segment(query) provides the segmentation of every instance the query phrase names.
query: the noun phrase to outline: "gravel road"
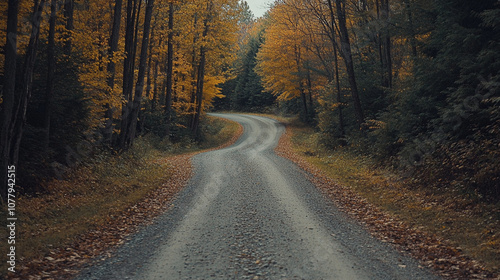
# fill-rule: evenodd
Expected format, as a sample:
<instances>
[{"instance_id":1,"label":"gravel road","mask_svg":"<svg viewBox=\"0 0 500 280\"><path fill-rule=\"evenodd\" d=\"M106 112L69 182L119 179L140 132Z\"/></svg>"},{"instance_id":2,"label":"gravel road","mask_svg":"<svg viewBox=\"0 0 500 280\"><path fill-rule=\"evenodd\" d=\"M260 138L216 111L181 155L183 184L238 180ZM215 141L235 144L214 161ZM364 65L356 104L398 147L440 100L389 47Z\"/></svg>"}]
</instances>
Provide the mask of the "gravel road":
<instances>
[{"instance_id":1,"label":"gravel road","mask_svg":"<svg viewBox=\"0 0 500 280\"><path fill-rule=\"evenodd\" d=\"M134 235L109 258L99 261L82 272L76 279L439 279L426 269L419 267L416 261L398 252L389 245L372 238L366 230L337 209L308 181L303 171L289 161L275 155L273 150L285 128L276 121L265 117L230 114L212 114L239 122L244 126L244 133L234 145L224 149L201 154L193 157L194 175L188 184L175 199L171 208L153 223Z\"/></svg>"}]
</instances>

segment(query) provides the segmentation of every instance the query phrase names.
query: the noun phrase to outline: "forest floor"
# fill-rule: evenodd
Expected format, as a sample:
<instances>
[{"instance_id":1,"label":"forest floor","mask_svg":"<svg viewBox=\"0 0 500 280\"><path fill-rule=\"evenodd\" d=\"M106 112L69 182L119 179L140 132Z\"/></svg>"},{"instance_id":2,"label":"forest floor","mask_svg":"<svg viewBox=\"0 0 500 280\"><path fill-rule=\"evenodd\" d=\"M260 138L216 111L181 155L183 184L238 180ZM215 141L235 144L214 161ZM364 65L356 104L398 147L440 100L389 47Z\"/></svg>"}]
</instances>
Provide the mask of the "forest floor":
<instances>
[{"instance_id":1,"label":"forest floor","mask_svg":"<svg viewBox=\"0 0 500 280\"><path fill-rule=\"evenodd\" d=\"M205 151L222 148L235 142L243 131L239 124L220 118L208 117L204 125L206 132L206 138L202 146L192 142L177 144L166 143L146 137L138 140L132 149L120 155L105 155L99 156L73 170L64 180L55 180L47 183L46 192L38 195L18 199L18 218L21 225L17 228L16 253L19 258L16 262L16 273L5 274L8 265L4 260L0 265L0 278L17 279L67 279L76 274L81 266L110 249L125 242L126 237L137 230L141 226L149 223L158 215L165 211L168 203L185 184L191 175L190 157ZM0 252L7 252L7 243L3 242L0 246ZM3 214L7 209L1 209Z\"/></svg>"},{"instance_id":2,"label":"forest floor","mask_svg":"<svg viewBox=\"0 0 500 280\"><path fill-rule=\"evenodd\" d=\"M500 205L483 202L473 198L461 190L452 190L448 188L434 189L419 185L412 181L411 176L404 178L395 171L384 167L368 157L357 155L346 149L330 150L319 144L314 130L289 119L276 118L287 124L287 131L277 148L278 154L288 158L312 174L310 179L344 211L367 226L373 235L386 242L394 244L402 251L406 251L418 259L426 266L431 267L441 275L449 279L499 279L500 271Z\"/></svg>"}]
</instances>

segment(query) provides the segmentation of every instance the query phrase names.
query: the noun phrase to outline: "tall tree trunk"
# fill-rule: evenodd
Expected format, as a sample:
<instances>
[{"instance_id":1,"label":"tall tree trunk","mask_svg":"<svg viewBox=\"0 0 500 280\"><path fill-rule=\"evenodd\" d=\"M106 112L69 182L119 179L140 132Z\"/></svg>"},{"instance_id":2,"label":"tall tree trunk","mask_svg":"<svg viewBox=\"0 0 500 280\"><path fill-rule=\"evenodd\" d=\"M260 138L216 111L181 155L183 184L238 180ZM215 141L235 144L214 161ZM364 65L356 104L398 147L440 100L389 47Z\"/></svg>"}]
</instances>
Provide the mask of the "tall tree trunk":
<instances>
[{"instance_id":1,"label":"tall tree trunk","mask_svg":"<svg viewBox=\"0 0 500 280\"><path fill-rule=\"evenodd\" d=\"M297 69L298 81L298 85L302 100L305 120L308 121L309 119L309 115L307 103L307 99L302 81L301 56L301 50L299 46L295 45L294 47L295 55L295 60Z\"/></svg>"},{"instance_id":2,"label":"tall tree trunk","mask_svg":"<svg viewBox=\"0 0 500 280\"><path fill-rule=\"evenodd\" d=\"M338 21L338 25L340 33L340 37L341 47L340 51L345 63L346 68L348 76L349 83L351 88L351 94L353 101L358 126L359 126L361 130L365 119L359 96L354 67L351 50L351 46L347 28L346 19L345 0L336 0L336 8ZM332 0L328 0L329 6L332 6Z\"/></svg>"},{"instance_id":3,"label":"tall tree trunk","mask_svg":"<svg viewBox=\"0 0 500 280\"><path fill-rule=\"evenodd\" d=\"M134 43L132 49L132 76L134 76L135 70L135 66L137 51L137 45L139 41L139 32L140 16L142 5L143 0L136 0L137 6L135 18L135 24L134 31L135 29L134 38ZM133 88L133 79L131 82L132 87L130 90L130 98L132 98Z\"/></svg>"},{"instance_id":4,"label":"tall tree trunk","mask_svg":"<svg viewBox=\"0 0 500 280\"><path fill-rule=\"evenodd\" d=\"M328 25L325 24L325 28L329 37L331 41L334 53L334 68L333 72L335 76L331 78L332 81L335 80L337 101L338 105L337 110L338 108L338 115L340 138L340 143L342 146L346 145L345 138L345 126L343 112L342 95L339 76L338 48L336 36L336 32L335 15L334 8L330 0L329 5L329 11L330 21Z\"/></svg>"},{"instance_id":5,"label":"tall tree trunk","mask_svg":"<svg viewBox=\"0 0 500 280\"><path fill-rule=\"evenodd\" d=\"M109 41L109 49L108 56L111 58L107 66L108 75L107 82L108 86L112 89L114 86L114 82L116 69L116 65L114 61L114 55L118 48L119 37L121 21L122 4L123 0L115 0L114 12L113 19L111 34Z\"/></svg>"},{"instance_id":6,"label":"tall tree trunk","mask_svg":"<svg viewBox=\"0 0 500 280\"><path fill-rule=\"evenodd\" d=\"M119 37L121 21L122 4L123 0L115 0L115 2L113 18L111 34L108 45L109 47L108 55L110 59L107 68L107 82L108 90L107 94L109 99L111 99L115 83L116 67L114 60L114 55L118 48ZM105 115L105 121L103 133L103 138L105 143L111 144L113 128L113 114L114 110L111 104L109 103L105 105L106 110Z\"/></svg>"},{"instance_id":7,"label":"tall tree trunk","mask_svg":"<svg viewBox=\"0 0 500 280\"><path fill-rule=\"evenodd\" d=\"M131 146L136 136L137 122L141 106L143 90L144 90L144 81L147 63L148 49L149 40L150 32L150 26L154 4L154 0L148 0L146 6L145 14L143 35L142 42L139 64L138 79L136 84L134 97L131 108L131 113L130 111L127 131L128 131L126 139L126 145Z\"/></svg>"},{"instance_id":8,"label":"tall tree trunk","mask_svg":"<svg viewBox=\"0 0 500 280\"><path fill-rule=\"evenodd\" d=\"M55 61L55 36L56 14L57 13L56 9L57 1L55 0L51 0L50 9L51 7L51 12L49 22L48 46L47 53L47 81L45 99L44 126L44 131L43 144L44 150L48 149L50 142L50 135L51 113L53 100L54 88Z\"/></svg>"},{"instance_id":9,"label":"tall tree trunk","mask_svg":"<svg viewBox=\"0 0 500 280\"><path fill-rule=\"evenodd\" d=\"M136 17L139 18L138 11L140 0L127 0L127 20L125 35L125 52L126 56L124 60L123 79L123 97L126 103L122 107L122 113L120 127L120 132L116 146L123 150L126 146L126 139L127 139L129 124L129 116L131 112L134 75L135 55L135 48L137 41L136 30Z\"/></svg>"},{"instance_id":10,"label":"tall tree trunk","mask_svg":"<svg viewBox=\"0 0 500 280\"><path fill-rule=\"evenodd\" d=\"M337 45L335 43L334 46L334 56L335 72L336 88L337 92L338 114L339 122L340 138L340 142L341 146L345 146L347 144L345 140L345 127L343 113L342 94L340 84L339 74L338 57Z\"/></svg>"},{"instance_id":11,"label":"tall tree trunk","mask_svg":"<svg viewBox=\"0 0 500 280\"><path fill-rule=\"evenodd\" d=\"M155 111L157 107L158 103L158 89L159 63L159 58L158 56L154 59L153 64L154 62L153 71L153 88L152 105L151 107L153 111ZM162 46L162 37L160 37L158 42L158 46ZM151 51L149 55L150 57L152 56Z\"/></svg>"},{"instance_id":12,"label":"tall tree trunk","mask_svg":"<svg viewBox=\"0 0 500 280\"><path fill-rule=\"evenodd\" d=\"M377 7L377 15L379 20L383 23L383 27L380 31L378 35L379 45L379 53L381 62L382 76L382 86L388 88L392 88L392 68L391 45L391 41L389 29L389 17L390 11L389 0L381 0L379 5L379 0L376 1Z\"/></svg>"},{"instance_id":13,"label":"tall tree trunk","mask_svg":"<svg viewBox=\"0 0 500 280\"><path fill-rule=\"evenodd\" d=\"M21 88L19 92L19 98L16 99L15 111L13 117L14 124L12 128L12 139L10 152L11 162L17 166L20 145L22 137L24 126L26 119L26 113L28 104L31 97L34 67L36 58L36 53L38 46L41 18L45 4L45 0L41 0L40 3L35 2L31 23L32 23L32 28L30 38L26 52L23 66Z\"/></svg>"},{"instance_id":14,"label":"tall tree trunk","mask_svg":"<svg viewBox=\"0 0 500 280\"><path fill-rule=\"evenodd\" d=\"M153 56L152 54L154 42L154 28L153 26L151 33L149 45L149 52L146 75L146 97L149 98L151 93L152 85L151 69L153 64Z\"/></svg>"},{"instance_id":15,"label":"tall tree trunk","mask_svg":"<svg viewBox=\"0 0 500 280\"><path fill-rule=\"evenodd\" d=\"M11 144L11 126L13 122L13 116L15 96L17 48L17 27L19 7L20 0L9 0L7 15L6 43L4 48L5 52L3 91L3 101L0 105L0 123L1 127L0 134L1 162L0 169L0 204L3 204L7 196L8 166L13 163L9 157Z\"/></svg>"},{"instance_id":16,"label":"tall tree trunk","mask_svg":"<svg viewBox=\"0 0 500 280\"><path fill-rule=\"evenodd\" d=\"M196 109L195 114L193 120L192 130L196 138L199 136L199 125L202 106L203 97L204 77L205 73L206 55L206 50L203 45L200 50L200 62L198 68L197 80L196 85Z\"/></svg>"},{"instance_id":17,"label":"tall tree trunk","mask_svg":"<svg viewBox=\"0 0 500 280\"><path fill-rule=\"evenodd\" d=\"M195 33L193 37L193 45L191 65L193 66L192 74L191 72L193 87L190 98L190 108L188 108L188 110L191 115L190 122L190 126L191 130L193 130L196 111L196 93L197 95L196 88L196 82L198 70L197 59L197 51L196 46L198 39L198 34ZM195 30L197 26L198 16L196 13L194 16L193 25Z\"/></svg>"},{"instance_id":18,"label":"tall tree trunk","mask_svg":"<svg viewBox=\"0 0 500 280\"><path fill-rule=\"evenodd\" d=\"M74 27L74 0L65 0L63 10L64 8L64 15L66 22L65 27L67 32L70 33L73 31ZM68 34L64 45L64 52L67 56L71 54L72 47L72 43L71 34Z\"/></svg>"},{"instance_id":19,"label":"tall tree trunk","mask_svg":"<svg viewBox=\"0 0 500 280\"><path fill-rule=\"evenodd\" d=\"M386 87L386 81L385 83L386 78L385 71L386 68L385 63L385 57L382 31L383 28L380 28L377 32L376 36L376 40L378 52L380 65L379 64L380 70L380 84L384 87ZM375 6L376 10L377 20L379 23L382 21L381 16L381 5L380 0L376 0L375 2Z\"/></svg>"},{"instance_id":20,"label":"tall tree trunk","mask_svg":"<svg viewBox=\"0 0 500 280\"><path fill-rule=\"evenodd\" d=\"M172 86L173 64L173 54L174 56L173 47L173 38L174 32L173 34L174 18L174 5L173 0L169 4L168 32L167 45L167 58L166 81L166 99L165 97L166 102L165 106L166 124L165 123L166 129L166 134L168 138L170 134L171 117L172 97L173 84Z\"/></svg>"},{"instance_id":21,"label":"tall tree trunk","mask_svg":"<svg viewBox=\"0 0 500 280\"><path fill-rule=\"evenodd\" d=\"M206 48L203 44L200 48L200 61L198 67L196 87L196 109L195 114L193 120L192 129L193 134L194 132L195 137L199 137L199 125L202 108L203 100L203 92L205 71L206 57ZM212 11L213 3L211 0L207 5L207 17L204 21L204 28L202 37L204 40L208 36L209 28L209 23L211 19L211 15Z\"/></svg>"}]
</instances>

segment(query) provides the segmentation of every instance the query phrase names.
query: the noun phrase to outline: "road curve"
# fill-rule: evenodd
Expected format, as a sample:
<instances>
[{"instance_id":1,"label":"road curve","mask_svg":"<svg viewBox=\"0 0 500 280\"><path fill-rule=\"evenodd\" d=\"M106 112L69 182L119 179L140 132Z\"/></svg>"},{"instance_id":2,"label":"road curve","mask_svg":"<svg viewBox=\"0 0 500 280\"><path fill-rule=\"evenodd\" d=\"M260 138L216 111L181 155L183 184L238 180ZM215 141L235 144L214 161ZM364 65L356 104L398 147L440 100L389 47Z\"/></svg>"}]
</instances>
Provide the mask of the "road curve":
<instances>
[{"instance_id":1,"label":"road curve","mask_svg":"<svg viewBox=\"0 0 500 280\"><path fill-rule=\"evenodd\" d=\"M109 258L83 271L76 279L439 279L427 270L419 267L416 261L396 251L390 246L371 237L363 227L352 221L327 200L307 179L304 173L293 163L275 155L273 150L285 128L275 120L256 116L229 114L212 114L238 122L244 126L244 133L235 144L227 148L193 156L194 176L177 197L172 207L152 224L133 236Z\"/></svg>"}]
</instances>

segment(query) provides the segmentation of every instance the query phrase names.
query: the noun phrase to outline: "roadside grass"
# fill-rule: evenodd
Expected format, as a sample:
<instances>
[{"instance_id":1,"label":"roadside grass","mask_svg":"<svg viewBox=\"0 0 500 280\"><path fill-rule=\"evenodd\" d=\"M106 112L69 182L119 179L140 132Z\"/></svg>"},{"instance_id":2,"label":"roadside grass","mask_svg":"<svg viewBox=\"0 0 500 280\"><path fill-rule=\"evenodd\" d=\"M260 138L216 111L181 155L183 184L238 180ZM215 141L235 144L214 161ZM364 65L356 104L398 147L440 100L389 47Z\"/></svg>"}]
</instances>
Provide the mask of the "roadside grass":
<instances>
[{"instance_id":1,"label":"roadside grass","mask_svg":"<svg viewBox=\"0 0 500 280\"><path fill-rule=\"evenodd\" d=\"M369 157L355 154L351 150L340 148L335 150L327 149L319 143L317 135L313 129L298 125L293 121L287 124L292 133L291 139L294 150L310 163L319 168L328 176L341 185L349 187L372 204L398 218L409 225L420 230L435 234L457 246L464 254L480 262L488 270L498 273L500 269L500 203L490 204L481 201L462 190L444 186L437 188L431 188L421 185L409 178L404 178L388 168L382 166Z\"/></svg>"},{"instance_id":2,"label":"roadside grass","mask_svg":"<svg viewBox=\"0 0 500 280\"><path fill-rule=\"evenodd\" d=\"M147 195L167 181L173 173L175 167L169 165L168 160L163 159L177 155L193 153L217 147L229 141L238 132L239 124L226 120L207 116L203 124L203 129L207 139L200 145L193 142L171 144L149 136L138 138L132 148L123 154L113 155L108 152L103 152L66 174L64 180L53 180L45 184L46 192L33 197L23 196L17 198L16 214L18 218L16 230L16 248L17 264L42 257L55 248L60 248L71 244L82 234L90 230L98 228L123 213L128 208L143 200ZM0 278L5 275L8 267L6 261L2 261L0 268ZM7 252L8 243L3 241L0 245L1 252ZM1 211L6 214L6 207L2 207ZM2 227L7 225L2 221ZM7 258L4 253L2 259Z\"/></svg>"}]
</instances>

